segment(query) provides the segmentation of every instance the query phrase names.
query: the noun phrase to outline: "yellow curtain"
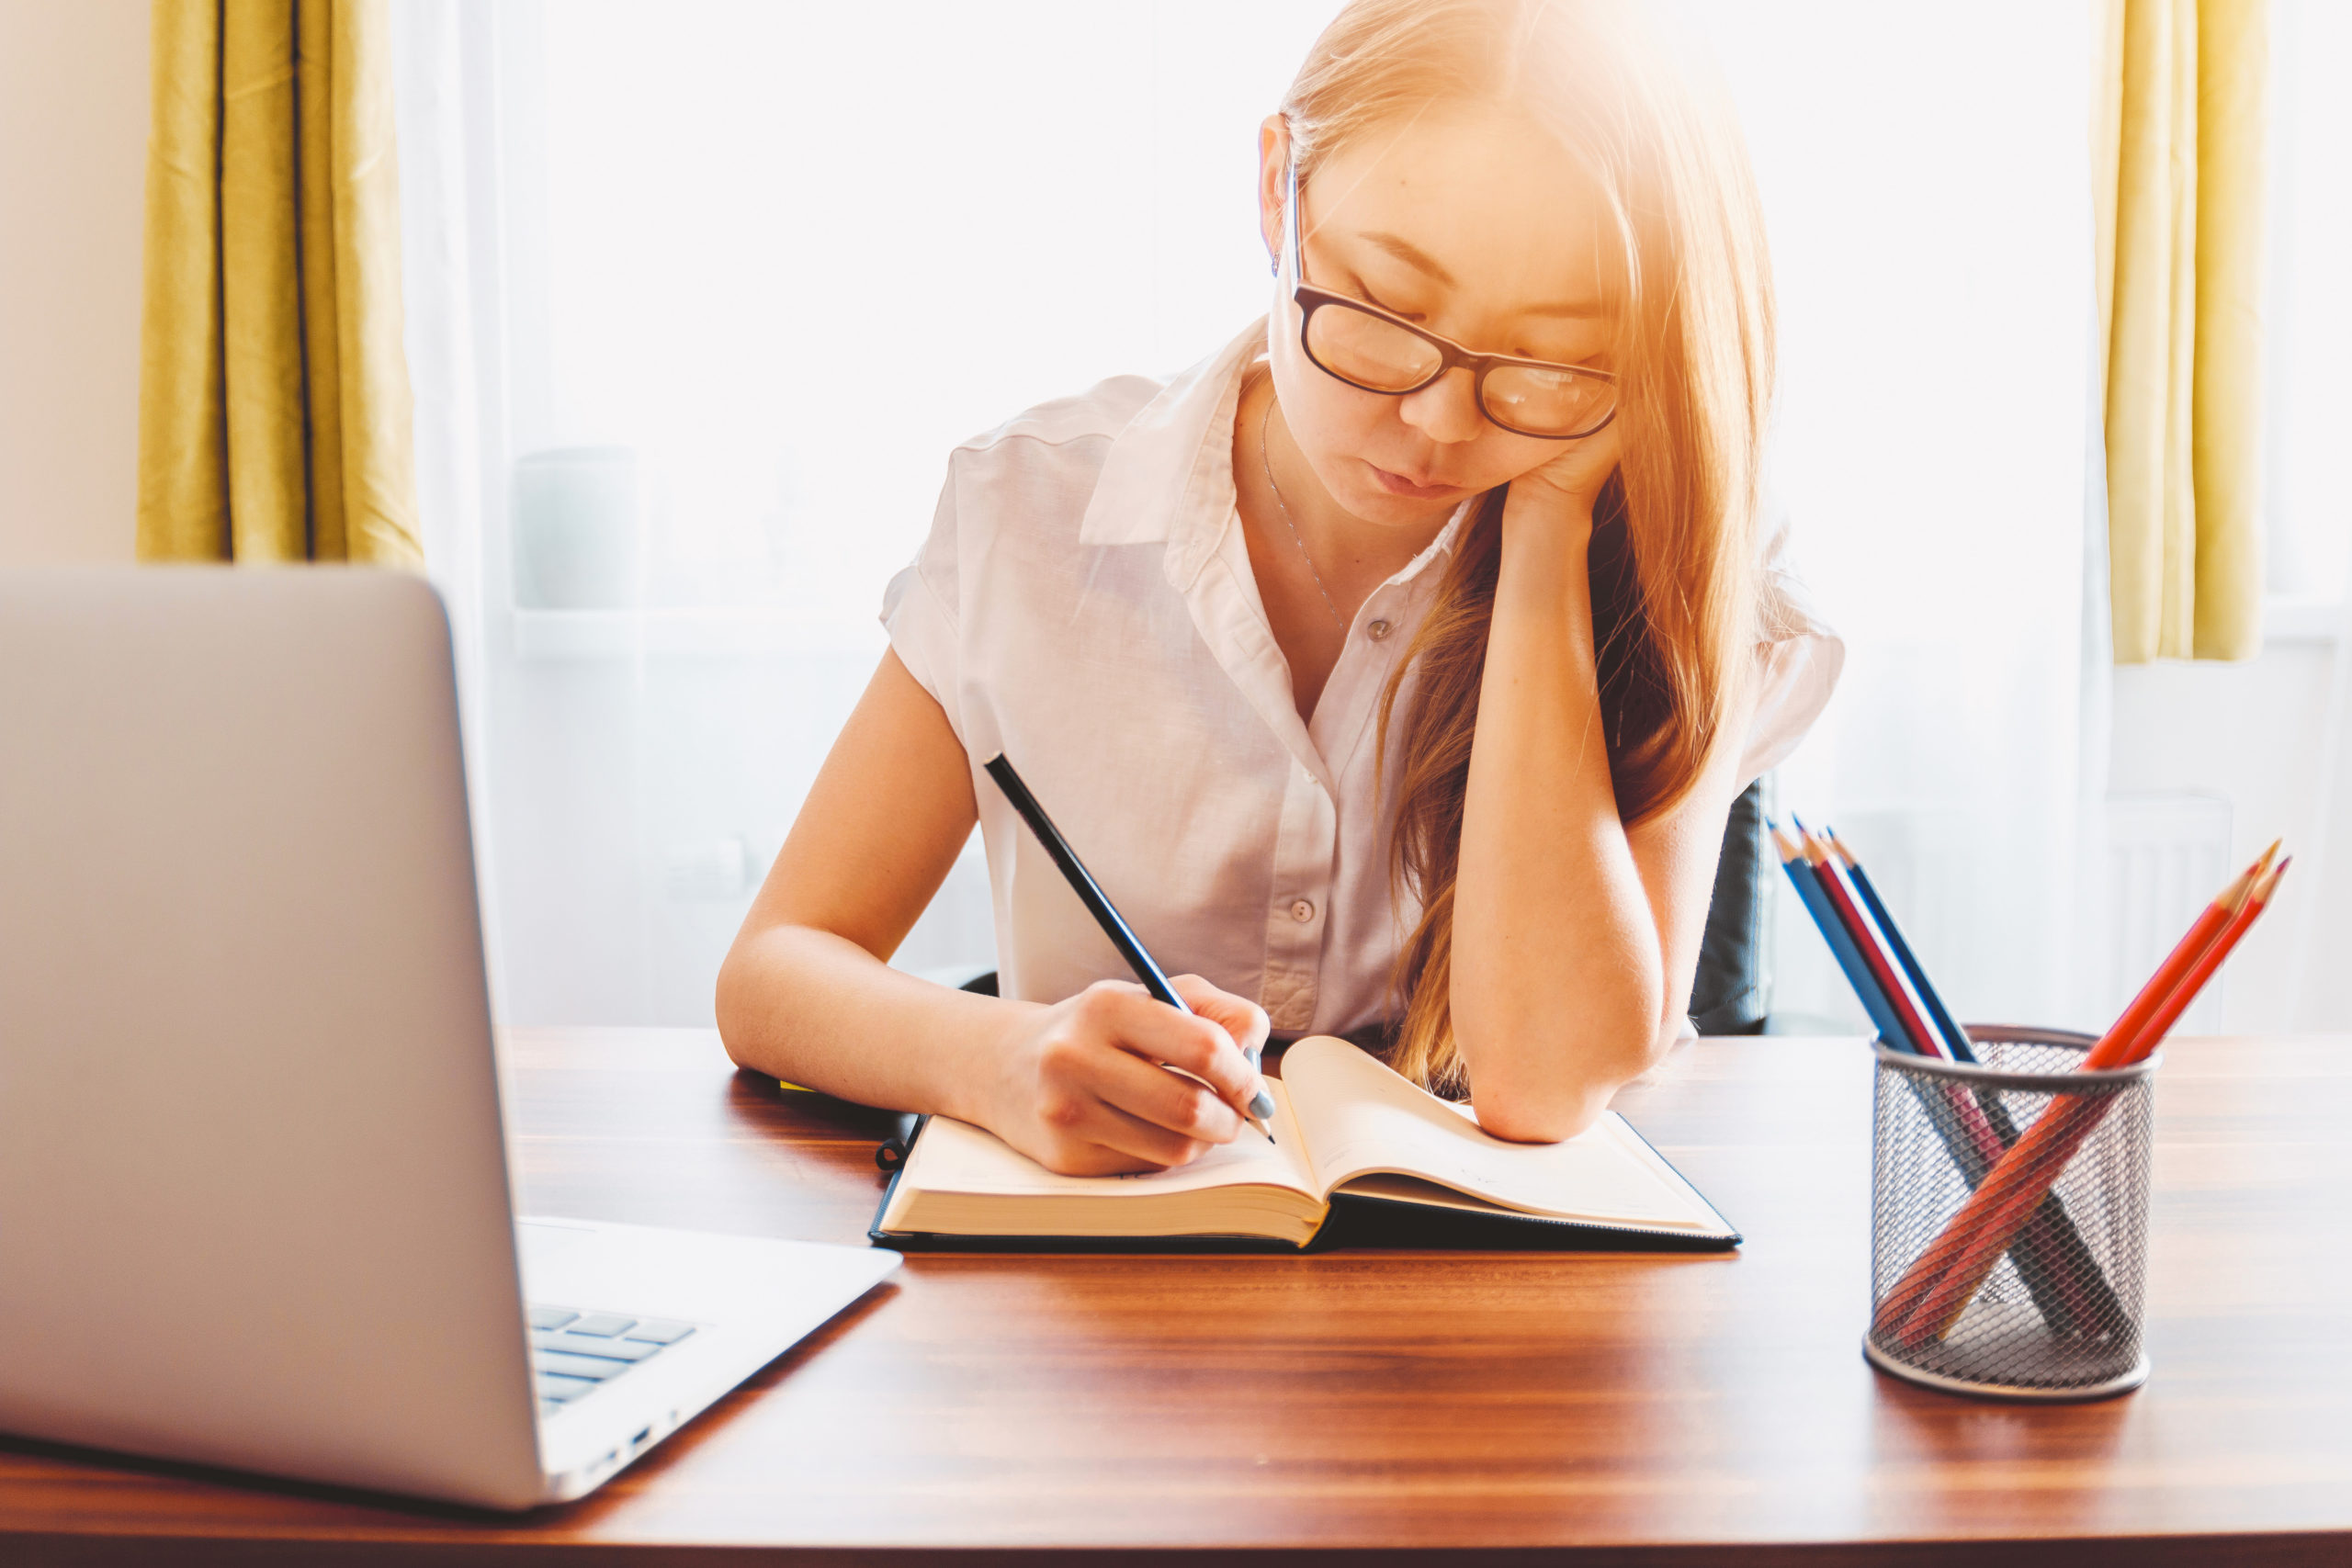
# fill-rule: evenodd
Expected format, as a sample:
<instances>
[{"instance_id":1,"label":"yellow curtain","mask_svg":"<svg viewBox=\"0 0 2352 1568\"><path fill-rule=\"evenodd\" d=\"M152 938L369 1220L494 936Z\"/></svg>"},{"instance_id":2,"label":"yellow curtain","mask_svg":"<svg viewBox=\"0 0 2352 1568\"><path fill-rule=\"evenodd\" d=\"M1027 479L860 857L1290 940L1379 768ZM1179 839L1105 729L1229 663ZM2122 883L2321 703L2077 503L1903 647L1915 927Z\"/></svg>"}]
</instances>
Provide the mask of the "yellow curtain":
<instances>
[{"instance_id":1,"label":"yellow curtain","mask_svg":"<svg viewBox=\"0 0 2352 1568\"><path fill-rule=\"evenodd\" d=\"M2259 368L2267 0L2101 0L2099 120L2094 132L2108 457L2114 653L2119 663L2160 658L2247 659L2259 652L2262 581Z\"/></svg>"},{"instance_id":2,"label":"yellow curtain","mask_svg":"<svg viewBox=\"0 0 2352 1568\"><path fill-rule=\"evenodd\" d=\"M343 560L421 566L407 374L401 339L397 175L388 15L381 0L153 0L153 118L148 170L138 515L138 554L148 560Z\"/></svg>"}]
</instances>

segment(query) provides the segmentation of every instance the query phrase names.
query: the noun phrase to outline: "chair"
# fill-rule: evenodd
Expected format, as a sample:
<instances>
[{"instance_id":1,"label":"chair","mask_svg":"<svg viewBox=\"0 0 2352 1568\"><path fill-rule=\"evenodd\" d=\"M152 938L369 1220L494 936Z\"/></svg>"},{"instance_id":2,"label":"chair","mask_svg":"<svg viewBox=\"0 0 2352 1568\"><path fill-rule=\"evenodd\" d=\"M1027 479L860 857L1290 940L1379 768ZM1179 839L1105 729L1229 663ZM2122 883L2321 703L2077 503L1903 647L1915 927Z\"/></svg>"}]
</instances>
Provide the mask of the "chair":
<instances>
[{"instance_id":1,"label":"chair","mask_svg":"<svg viewBox=\"0 0 2352 1568\"><path fill-rule=\"evenodd\" d=\"M1733 804L1718 863L1689 1011L1702 1035L1762 1033L1770 1003L1770 878L1777 858L1769 841L1770 777L1754 782ZM995 969L970 966L930 973L929 978L990 997L999 993Z\"/></svg>"},{"instance_id":2,"label":"chair","mask_svg":"<svg viewBox=\"0 0 2352 1568\"><path fill-rule=\"evenodd\" d=\"M1747 1034L1763 1032L1771 1000L1771 897L1778 857L1770 842L1767 822L1771 811L1770 774L1752 783L1733 803L1719 859L1689 1010L1700 1034Z\"/></svg>"}]
</instances>

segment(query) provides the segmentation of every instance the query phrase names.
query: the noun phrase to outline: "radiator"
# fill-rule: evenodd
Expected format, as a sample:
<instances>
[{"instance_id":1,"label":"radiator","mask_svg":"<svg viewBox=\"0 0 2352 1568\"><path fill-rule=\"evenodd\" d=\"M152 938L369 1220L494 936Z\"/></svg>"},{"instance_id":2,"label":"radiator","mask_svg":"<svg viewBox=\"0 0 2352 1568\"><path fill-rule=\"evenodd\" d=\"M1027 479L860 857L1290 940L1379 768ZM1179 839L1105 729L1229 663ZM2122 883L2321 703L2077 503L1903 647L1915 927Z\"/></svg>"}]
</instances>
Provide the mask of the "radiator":
<instances>
[{"instance_id":1,"label":"radiator","mask_svg":"<svg viewBox=\"0 0 2352 1568\"><path fill-rule=\"evenodd\" d=\"M2232 807L2227 797L2193 793L2109 795L2107 804L2106 909L2108 932L2102 975L2103 1017L2114 1017L2132 997L2232 872ZM2219 1032L2222 1028L2224 978L2217 975L2176 1029L2182 1033Z\"/></svg>"}]
</instances>

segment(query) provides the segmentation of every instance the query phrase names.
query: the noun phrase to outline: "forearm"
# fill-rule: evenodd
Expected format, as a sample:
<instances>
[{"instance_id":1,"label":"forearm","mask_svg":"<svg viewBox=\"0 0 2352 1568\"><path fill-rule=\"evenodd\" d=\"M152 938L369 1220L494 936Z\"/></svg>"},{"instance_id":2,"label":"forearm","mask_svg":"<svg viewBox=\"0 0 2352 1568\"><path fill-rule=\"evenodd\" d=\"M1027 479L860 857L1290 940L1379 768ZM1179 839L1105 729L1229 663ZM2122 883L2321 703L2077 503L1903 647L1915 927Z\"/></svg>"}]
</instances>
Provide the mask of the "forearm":
<instances>
[{"instance_id":1,"label":"forearm","mask_svg":"<svg viewBox=\"0 0 2352 1568\"><path fill-rule=\"evenodd\" d=\"M778 923L741 936L722 968L718 993L718 1024L727 1051L737 1063L852 1101L905 1111L935 1111L985 1123L988 1075L1003 1062L1010 1040L1045 1010L1040 1004L1011 1001L955 990L893 969L848 939L811 927Z\"/></svg>"},{"instance_id":2,"label":"forearm","mask_svg":"<svg viewBox=\"0 0 2352 1568\"><path fill-rule=\"evenodd\" d=\"M1482 1122L1502 1135L1541 1139L1568 1135L1591 1122L1618 1086L1651 1064L1663 1035L1666 982L1658 923L1616 808L1600 701L1587 558L1590 521L1556 504L1515 506L1505 515L1501 560L1468 780L1455 897L1450 1001L1453 1024Z\"/></svg>"}]
</instances>

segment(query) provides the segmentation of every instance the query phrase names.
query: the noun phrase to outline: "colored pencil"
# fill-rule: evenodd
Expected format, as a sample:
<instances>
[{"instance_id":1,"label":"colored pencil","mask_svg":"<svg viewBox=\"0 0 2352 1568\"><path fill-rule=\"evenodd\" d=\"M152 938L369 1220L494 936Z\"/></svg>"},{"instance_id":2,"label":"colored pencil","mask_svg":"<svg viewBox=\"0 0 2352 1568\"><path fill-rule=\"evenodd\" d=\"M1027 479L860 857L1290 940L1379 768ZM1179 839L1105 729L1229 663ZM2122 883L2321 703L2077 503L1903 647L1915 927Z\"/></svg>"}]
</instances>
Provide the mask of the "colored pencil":
<instances>
[{"instance_id":1,"label":"colored pencil","mask_svg":"<svg viewBox=\"0 0 2352 1568\"><path fill-rule=\"evenodd\" d=\"M2054 1333L2066 1336L2110 1319L2116 1303L2113 1292L2056 1194L2050 1193L2007 1248L2039 1312ZM1905 1074L1905 1080L1963 1180L1973 1190L1981 1185L2007 1148L1992 1123L2000 1106L1954 1082L1932 1083L1917 1075Z\"/></svg>"},{"instance_id":2,"label":"colored pencil","mask_svg":"<svg viewBox=\"0 0 2352 1568\"><path fill-rule=\"evenodd\" d=\"M2112 1097L2055 1104L2008 1151L1880 1305L1874 1325L1906 1344L1949 1333L2018 1229L2114 1102ZM2085 1071L2123 1066L2146 1058L2266 908L2287 863L2269 866L2275 844L2203 911L2164 964L2086 1059Z\"/></svg>"},{"instance_id":3,"label":"colored pencil","mask_svg":"<svg viewBox=\"0 0 2352 1568\"><path fill-rule=\"evenodd\" d=\"M2039 1215L2013 1248L2019 1272L2047 1322L2060 1334L2092 1321L2112 1293L2063 1209L2053 1198L2051 1213ZM1841 919L1822 886L1826 872L1776 825L1769 825L1787 874L1886 1043L1917 1055L1883 988L1878 970L1864 961L1857 941L1870 940L1866 931ZM1956 1084L1931 1085L1916 1076L1905 1075L1905 1082L1965 1183L1973 1190L2016 1134L2012 1124L2005 1134L1990 1112L1997 1111Z\"/></svg>"},{"instance_id":4,"label":"colored pencil","mask_svg":"<svg viewBox=\"0 0 2352 1568\"><path fill-rule=\"evenodd\" d=\"M1849 880L1885 939L1899 965L1924 1004L1930 1020L1944 1037L1948 1055L1954 1060L1972 1064L1977 1060L1972 1041L1948 1010L1854 851L1825 824L1817 833L1841 863Z\"/></svg>"},{"instance_id":5,"label":"colored pencil","mask_svg":"<svg viewBox=\"0 0 2352 1568\"><path fill-rule=\"evenodd\" d=\"M2242 910L2258 882L2268 873L2280 844L2277 840L2202 911L2191 928L2086 1057L2084 1067L2090 1070L2120 1066L2132 1059L2151 1019L2161 1010L2181 981Z\"/></svg>"},{"instance_id":6,"label":"colored pencil","mask_svg":"<svg viewBox=\"0 0 2352 1568\"><path fill-rule=\"evenodd\" d=\"M1910 1050L1898 1018L1821 887L1819 876L1802 851L1778 824L1767 824L1786 873L1881 1038L1899 1049Z\"/></svg>"},{"instance_id":7,"label":"colored pencil","mask_svg":"<svg viewBox=\"0 0 2352 1568\"><path fill-rule=\"evenodd\" d=\"M1861 910L1852 888L1842 876L1842 870L1819 840L1808 832L1800 840L1805 857L1820 880L1829 902L1887 998L1910 1049L1917 1055L1940 1057L1947 1055L1939 1039L1927 1024L1918 1004L1894 964L1888 950Z\"/></svg>"},{"instance_id":8,"label":"colored pencil","mask_svg":"<svg viewBox=\"0 0 2352 1568\"><path fill-rule=\"evenodd\" d=\"M2267 906L2289 861L2282 861L2256 884L2223 934L2215 940L2143 1029L2136 1044L2120 1065L2131 1065L2150 1055ZM1938 1338L1949 1334L1992 1270L1999 1254L1984 1252L1993 1235L2007 1223L2007 1205L1997 1210L1992 1231L1956 1262L1943 1283L1924 1299L1905 1327L1906 1335L1915 1337L1940 1312L1933 1332ZM2114 1103L2111 1097L2093 1101L2072 1101L2063 1109L2061 1127L2045 1162L2052 1182Z\"/></svg>"},{"instance_id":9,"label":"colored pencil","mask_svg":"<svg viewBox=\"0 0 2352 1568\"><path fill-rule=\"evenodd\" d=\"M2277 886L2293 861L2290 855L2272 865L2249 891L2244 905L2222 933L2197 961L2144 1025L2123 1056L2124 1065L2133 1064L2152 1055L2251 928L2275 899Z\"/></svg>"},{"instance_id":10,"label":"colored pencil","mask_svg":"<svg viewBox=\"0 0 2352 1568\"><path fill-rule=\"evenodd\" d=\"M2066 1117L2046 1112L2000 1163L2008 1174L1996 1168L1914 1263L1882 1303L1875 1322L1882 1333L1902 1327L1907 1341L1913 1310L1928 1296L1943 1297L1934 1287L1955 1267L1977 1237L1987 1234L1995 1205L2012 1200L2032 1166L2065 1131ZM2146 1023L2243 907L2271 851L2243 873L2206 907L2137 996L2085 1059L2084 1070L2098 1070L2124 1065L2124 1053L2136 1043Z\"/></svg>"},{"instance_id":11,"label":"colored pencil","mask_svg":"<svg viewBox=\"0 0 2352 1568\"><path fill-rule=\"evenodd\" d=\"M2019 1240L2026 1245L2013 1250L2022 1277L2052 1327L2061 1333L2121 1318L2120 1305L2102 1268L2082 1237L2060 1195L2052 1190L2045 1197ZM1838 858L1945 1043L1952 1060L1973 1064L1978 1060L1973 1043L1948 1009L1853 849L1826 824L1816 833ZM1978 1090L1975 1097L2004 1151L2017 1141L2020 1132L1998 1091ZM2031 1266L2038 1261L2060 1285L2066 1311L2064 1317L2052 1314L2044 1292L2037 1288ZM1972 1189L1981 1183L1984 1171L1965 1174Z\"/></svg>"}]
</instances>

